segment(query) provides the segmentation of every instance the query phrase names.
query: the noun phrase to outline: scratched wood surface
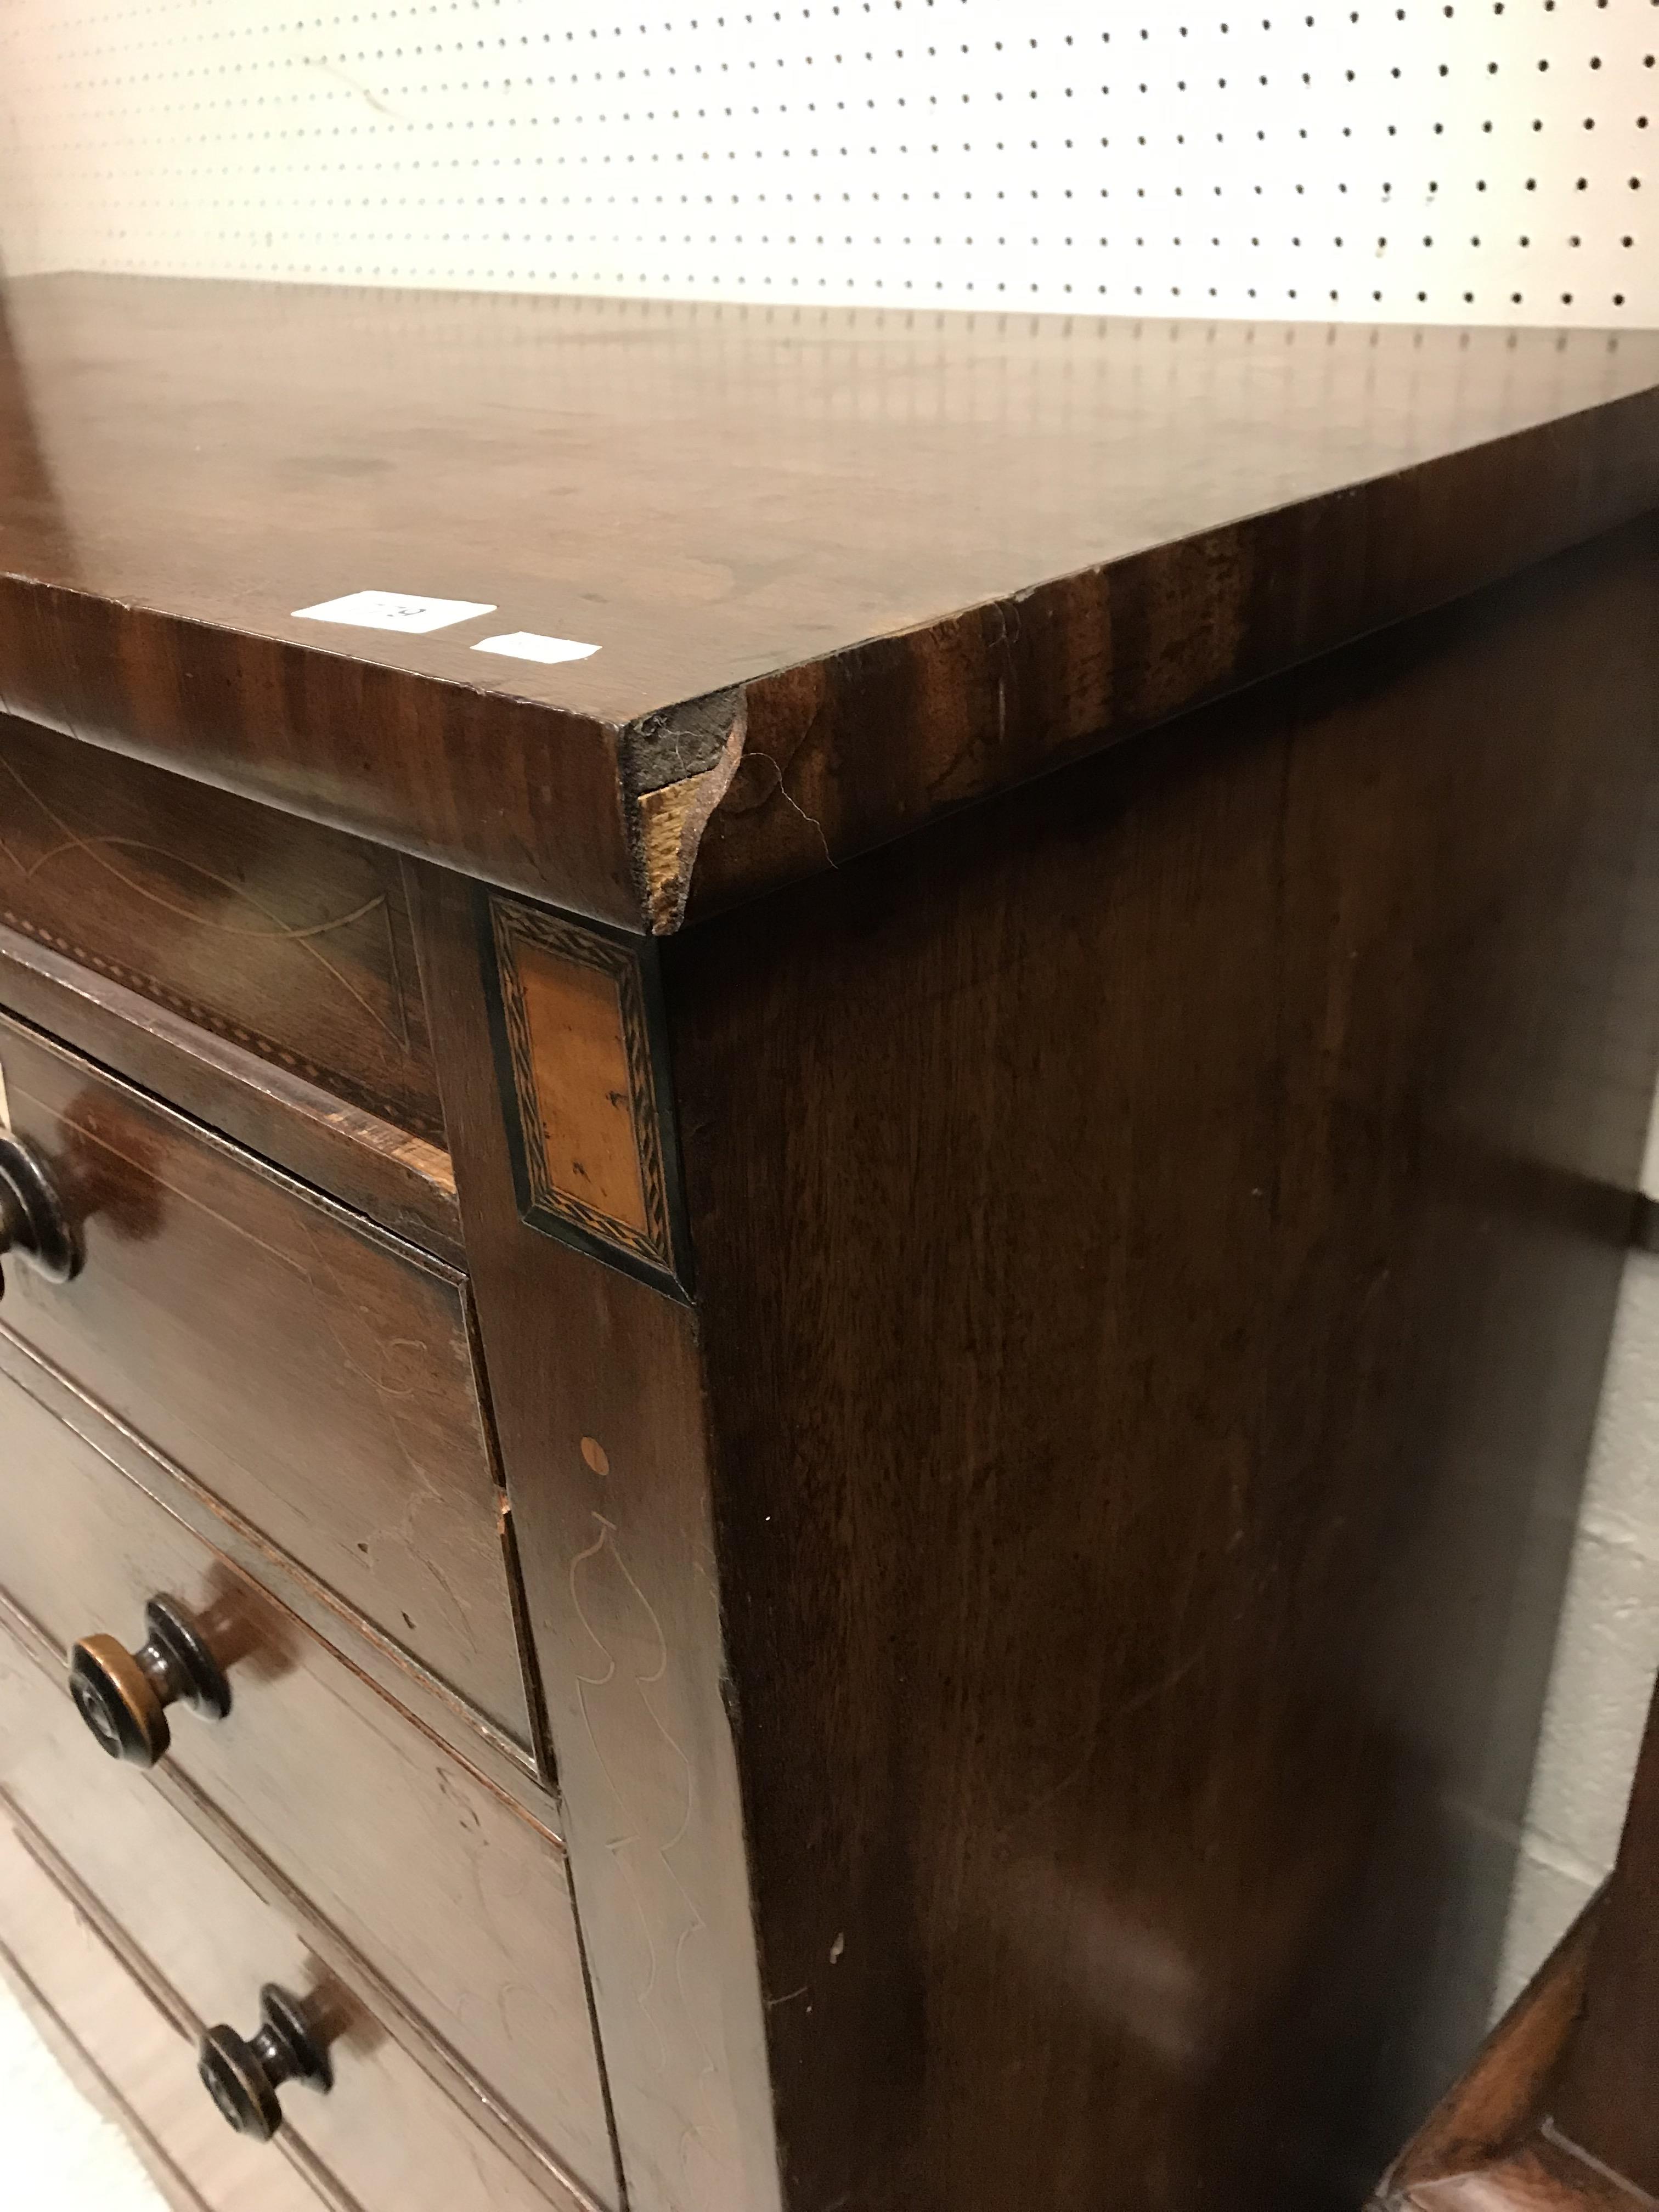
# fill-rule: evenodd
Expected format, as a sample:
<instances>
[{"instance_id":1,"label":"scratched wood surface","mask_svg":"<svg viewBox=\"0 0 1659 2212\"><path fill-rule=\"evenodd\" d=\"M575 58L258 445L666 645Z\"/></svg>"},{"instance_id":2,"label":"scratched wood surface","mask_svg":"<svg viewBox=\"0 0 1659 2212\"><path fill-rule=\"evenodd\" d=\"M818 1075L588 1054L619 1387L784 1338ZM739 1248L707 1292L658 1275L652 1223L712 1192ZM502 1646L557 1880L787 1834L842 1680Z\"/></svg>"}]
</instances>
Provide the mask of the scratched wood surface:
<instances>
[{"instance_id":1,"label":"scratched wood surface","mask_svg":"<svg viewBox=\"0 0 1659 2212\"><path fill-rule=\"evenodd\" d=\"M526 1224L515 1188L505 1102L492 1058L476 888L444 871L413 867L410 882L501 1449L524 1567L529 1626L544 1688L574 1887L629 2202L635 2212L779 2212L780 2195L736 1755L728 1725L696 1317L690 1307Z\"/></svg>"},{"instance_id":2,"label":"scratched wood surface","mask_svg":"<svg viewBox=\"0 0 1659 2212\"><path fill-rule=\"evenodd\" d=\"M226 1038L33 939L0 925L0 1006L391 1230L458 1265L464 1261L453 1173L447 1152Z\"/></svg>"},{"instance_id":3,"label":"scratched wood surface","mask_svg":"<svg viewBox=\"0 0 1659 2212\"><path fill-rule=\"evenodd\" d=\"M1133 2195L1139 2212L1343 2212L1373 2179L1427 2075L1462 2061L1467 2019L1426 2021L1437 1913L1463 1851L1496 1895L1522 1796L1659 1039L1659 994L1631 886L1652 864L1659 550L1659 339L731 311L68 276L8 287L0 331L0 998L118 1073L0 1020L11 1109L65 1183L88 1264L61 1291L8 1269L0 1574L47 1650L95 1626L136 1638L143 1596L171 1586L234 1638L237 1708L222 1730L181 1717L161 1796L335 1961L355 1956L403 2051L425 2050L519 2175L550 2156L600 2202L650 2212L988 2212ZM696 1261L696 1306L545 1231L586 1176L615 1229L652 1226L624 1022L533 969L524 1079L492 1053L487 885L666 942L659 963ZM425 1731L261 1577L255 1537L477 1721L477 1759ZM422 635L327 627L295 611L365 587L489 603L489 614ZM143 1454L69 1434L79 1390L178 1469L146 1492ZM523 628L599 648L555 666L474 653L487 631ZM543 1796L488 1772L556 1749L568 1863ZM514 1176L513 1129L540 1133L544 1208ZM473 1297L511 1511L503 1510L471 1342ZM138 1083L242 1139L240 1152L133 1089ZM573 1078L600 1118L568 1127Z\"/></svg>"},{"instance_id":4,"label":"scratched wood surface","mask_svg":"<svg viewBox=\"0 0 1659 2212\"><path fill-rule=\"evenodd\" d=\"M456 2091L489 2096L603 2205L617 2202L615 2168L563 1855L556 1843L352 1671L295 1618L8 1379L0 1383L7 1446L0 1468L0 1510L8 1534L0 1589L26 1627L59 1651L94 1630L138 1643L144 1601L156 1591L173 1595L195 1614L233 1686L232 1713L218 1723L178 1712L167 1760L232 1834L244 1836L409 2003L466 2071ZM151 1788L143 1775L111 1767L88 1736L89 1790L107 1790L118 1823L121 1794Z\"/></svg>"},{"instance_id":5,"label":"scratched wood surface","mask_svg":"<svg viewBox=\"0 0 1659 2212\"><path fill-rule=\"evenodd\" d=\"M175 2021L133 1976L89 1917L49 1874L0 1808L0 1967L51 2044L92 2100L125 2130L167 2203L180 2212L323 2212L341 2211L287 2160L231 2134L179 2063L188 2051Z\"/></svg>"},{"instance_id":6,"label":"scratched wood surface","mask_svg":"<svg viewBox=\"0 0 1659 2212\"><path fill-rule=\"evenodd\" d=\"M24 1267L9 1267L1 1325L52 1363L234 1514L288 1553L529 1754L531 1735L495 1483L473 1371L464 1283L453 1272L395 1242L0 1016L0 1057L14 1127L40 1146L84 1243L84 1267L70 1285L49 1285Z\"/></svg>"},{"instance_id":7,"label":"scratched wood surface","mask_svg":"<svg viewBox=\"0 0 1659 2212\"><path fill-rule=\"evenodd\" d=\"M7 287L0 373L0 706L630 927L659 928L801 876L1142 724L1475 586L1642 511L1659 496L1659 337L737 308L65 275ZM487 605L489 614L424 635L325 627L296 611L366 588ZM597 646L592 656L550 666L475 652L483 636L520 629Z\"/></svg>"},{"instance_id":8,"label":"scratched wood surface","mask_svg":"<svg viewBox=\"0 0 1659 2212\"><path fill-rule=\"evenodd\" d=\"M768 902L684 933L665 951L709 1406L718 1571L787 2204L933 2212L1109 2201L1127 2174L1137 2207L1334 2212L1357 2202L1480 2028L1482 1960L1495 1967L1507 1846L1520 1818L1659 1052L1659 948L1641 926L1659 816L1659 530L1648 523ZM1437 1932L1456 1913L1465 1944L1452 2011Z\"/></svg>"},{"instance_id":9,"label":"scratched wood surface","mask_svg":"<svg viewBox=\"0 0 1659 2212\"><path fill-rule=\"evenodd\" d=\"M356 2204L443 2204L460 2212L530 2212L551 2203L560 2212L580 2212L580 2201L545 2174L538 2188L493 2146L389 2033L361 1990L320 1966L301 1931L269 1906L156 1791L108 1764L92 1768L85 1734L69 1699L0 1634L0 1794L61 1861L160 1984L184 2031L156 2088L165 2106L186 2090L198 2095L194 2043L204 2027L223 2021L247 2033L263 1983L274 1981L307 2004L327 2033L335 2084L327 2098L292 2088L284 2094L284 2137L301 2143Z\"/></svg>"},{"instance_id":10,"label":"scratched wood surface","mask_svg":"<svg viewBox=\"0 0 1659 2212\"><path fill-rule=\"evenodd\" d=\"M0 1370L207 1543L267 1589L358 1671L540 1822L556 1830L559 1818L550 1778L535 1772L523 1747L483 1722L481 1716L306 1570L247 1522L234 1516L180 1468L152 1451L132 1431L103 1411L67 1375L41 1360L18 1337L0 1327Z\"/></svg>"},{"instance_id":11,"label":"scratched wood surface","mask_svg":"<svg viewBox=\"0 0 1659 2212\"><path fill-rule=\"evenodd\" d=\"M443 1128L396 856L215 790L0 716L0 921L198 1024L441 1146Z\"/></svg>"}]
</instances>

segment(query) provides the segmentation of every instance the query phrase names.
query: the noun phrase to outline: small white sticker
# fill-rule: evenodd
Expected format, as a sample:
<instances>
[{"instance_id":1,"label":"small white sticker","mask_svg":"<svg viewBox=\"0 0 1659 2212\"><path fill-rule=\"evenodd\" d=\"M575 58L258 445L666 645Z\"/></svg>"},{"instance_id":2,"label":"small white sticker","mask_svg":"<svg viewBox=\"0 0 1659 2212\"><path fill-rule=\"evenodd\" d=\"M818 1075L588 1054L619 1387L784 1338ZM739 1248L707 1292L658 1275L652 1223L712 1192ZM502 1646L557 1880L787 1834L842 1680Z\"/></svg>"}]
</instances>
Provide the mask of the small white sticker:
<instances>
[{"instance_id":1,"label":"small white sticker","mask_svg":"<svg viewBox=\"0 0 1659 2212\"><path fill-rule=\"evenodd\" d=\"M494 603L474 603L370 590L365 590L294 611L293 617L389 631L426 633L496 611Z\"/></svg>"},{"instance_id":2,"label":"small white sticker","mask_svg":"<svg viewBox=\"0 0 1659 2212\"><path fill-rule=\"evenodd\" d=\"M597 645L523 631L489 636L474 644L473 650L545 664L550 664L588 658L600 649Z\"/></svg>"}]
</instances>

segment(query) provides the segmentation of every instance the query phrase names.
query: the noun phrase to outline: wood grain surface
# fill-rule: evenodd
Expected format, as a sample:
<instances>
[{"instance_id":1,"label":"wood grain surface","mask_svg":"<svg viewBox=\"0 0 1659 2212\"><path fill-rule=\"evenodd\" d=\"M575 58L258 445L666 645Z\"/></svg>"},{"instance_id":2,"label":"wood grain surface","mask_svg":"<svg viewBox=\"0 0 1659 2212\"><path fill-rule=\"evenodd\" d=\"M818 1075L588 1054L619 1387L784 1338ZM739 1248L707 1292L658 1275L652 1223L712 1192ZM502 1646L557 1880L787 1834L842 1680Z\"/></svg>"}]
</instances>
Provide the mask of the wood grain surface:
<instances>
[{"instance_id":1,"label":"wood grain surface","mask_svg":"<svg viewBox=\"0 0 1659 2212\"><path fill-rule=\"evenodd\" d=\"M270 1908L153 1787L137 1787L114 1765L89 1766L86 1735L70 1701L24 1657L10 1638L0 1636L0 1795L34 1832L37 1850L59 1859L139 1959L187 2037L173 2051L172 2077L159 2083L167 2104L187 2090L207 2100L196 2079L194 2044L205 2027L223 2021L249 2033L263 1984L274 1981L307 2004L326 2032L335 2083L326 2098L295 2087L284 2092L283 2148L300 2142L357 2206L434 2204L462 2212L582 2211L584 2202L547 2173L532 2185L399 2045L360 1991L320 1965L302 1932Z\"/></svg>"},{"instance_id":2,"label":"wood grain surface","mask_svg":"<svg viewBox=\"0 0 1659 2212\"><path fill-rule=\"evenodd\" d=\"M536 1771L524 1747L497 1729L337 1595L172 1462L157 1455L129 1428L114 1419L66 1375L42 1360L12 1334L0 1327L0 1370L204 1540L265 1589L362 1674L542 1825L557 1832L559 1817L550 1778Z\"/></svg>"},{"instance_id":3,"label":"wood grain surface","mask_svg":"<svg viewBox=\"0 0 1659 2212\"><path fill-rule=\"evenodd\" d=\"M512 1138L520 1200L526 1218L548 1232L667 1287L678 1287L688 1262L653 948L508 899L488 898L489 991L495 1059Z\"/></svg>"},{"instance_id":4,"label":"wood grain surface","mask_svg":"<svg viewBox=\"0 0 1659 2212\"><path fill-rule=\"evenodd\" d=\"M0 1587L25 1630L64 1653L74 1638L97 1630L137 1644L149 1595L168 1593L193 1613L232 1684L232 1712L219 1723L179 1712L167 1760L234 1837L243 1837L404 1998L458 2064L457 2089L492 2099L601 2205L617 2203L614 2160L563 1856L557 1844L351 1670L295 1618L8 1379L0 1383L7 1449L0 1465L0 1507L8 1533ZM88 1789L118 1796L153 1787L143 1774L111 1766L89 1735Z\"/></svg>"},{"instance_id":5,"label":"wood grain surface","mask_svg":"<svg viewBox=\"0 0 1659 2212\"><path fill-rule=\"evenodd\" d=\"M1534 2136L1565 2055L1571 2045L1583 2003L1586 1962L1600 1917L1599 1897L1581 1914L1483 2043L1469 2068L1447 2090L1379 2183L1369 2212L1402 2212L1417 2201L1416 2191L1450 2178L1474 2175L1501 2164Z\"/></svg>"},{"instance_id":6,"label":"wood grain surface","mask_svg":"<svg viewBox=\"0 0 1659 2212\"><path fill-rule=\"evenodd\" d=\"M373 1115L73 959L0 924L0 1006L195 1118L399 1235L459 1265L464 1259L453 1172L447 1151Z\"/></svg>"},{"instance_id":7,"label":"wood grain surface","mask_svg":"<svg viewBox=\"0 0 1659 2212\"><path fill-rule=\"evenodd\" d=\"M95 1774L179 1813L478 2119L513 2173L638 2212L992 2212L1133 2200L1138 2212L1345 2212L1474 2043L1498 1918L1459 1929L1463 1978L1447 1999L1445 1911L1505 1893L1659 1051L1659 953L1645 901L1659 823L1659 338L728 309L64 276L8 285L0 331L1 999L10 1113L48 1158L87 1247L82 1274L58 1290L8 1266L0 1397L0 1580L34 1657L94 1628L137 1641L144 1597L169 1589L222 1639L236 1705L221 1728L180 1714L162 1775ZM258 1570L255 1538L477 1718L478 1757L423 1727ZM1419 2177L1438 2212L1478 2212L1484 2171L1540 2209L1603 2170L1543 2129L1500 2144L1501 2094L1470 2167ZM663 1082L642 1119L638 1024L558 957L609 929L662 1004ZM595 1260L655 1234L648 1128L684 1157L688 1257L653 1280ZM297 611L366 589L487 603L489 613L422 633L336 627ZM474 653L485 634L522 628L597 647L554 666ZM199 1968L168 1902L122 1891L180 1976ZM499 1777L554 1748L564 1815ZM518 984L522 1052L491 1036L495 983ZM502 972L490 903L538 919ZM580 1199L591 1249L544 1231Z\"/></svg>"},{"instance_id":8,"label":"wood grain surface","mask_svg":"<svg viewBox=\"0 0 1659 2212\"><path fill-rule=\"evenodd\" d=\"M1573 2146L1540 2133L1527 2140L1512 2152L1485 2166L1422 2184L1403 2202L1411 2212L1644 2212L1653 2201L1576 2152Z\"/></svg>"},{"instance_id":9,"label":"wood grain surface","mask_svg":"<svg viewBox=\"0 0 1659 2212\"><path fill-rule=\"evenodd\" d=\"M82 1905L52 1876L0 1808L0 1968L86 2092L125 2130L174 2212L346 2212L336 2197L319 2191L288 2157L234 2136L204 2098L180 2024L132 1974Z\"/></svg>"},{"instance_id":10,"label":"wood grain surface","mask_svg":"<svg viewBox=\"0 0 1659 2212\"><path fill-rule=\"evenodd\" d=\"M434 868L410 867L411 890L507 1484L523 1563L528 1614L558 1767L563 1822L629 2201L635 2212L779 2212L780 2197L755 1939L715 1572L696 1321L690 1307L544 1234L521 1219L486 1012L486 951L471 884Z\"/></svg>"},{"instance_id":11,"label":"wood grain surface","mask_svg":"<svg viewBox=\"0 0 1659 2212\"><path fill-rule=\"evenodd\" d=\"M1561 2081L1575 2072L1585 2000L1586 1968L1607 1917L1605 1891L1581 1915L1486 2040L1469 2069L1454 2083L1381 2183L1367 2212L1638 2212L1653 2199L1559 2128L1552 2114Z\"/></svg>"},{"instance_id":12,"label":"wood grain surface","mask_svg":"<svg viewBox=\"0 0 1659 2212\"><path fill-rule=\"evenodd\" d=\"M87 748L11 718L0 717L0 921L362 1109L441 1146L441 1111L395 855L196 782Z\"/></svg>"},{"instance_id":13,"label":"wood grain surface","mask_svg":"<svg viewBox=\"0 0 1659 2212\"><path fill-rule=\"evenodd\" d=\"M609 1226L643 1238L650 1230L629 1085L626 1041L616 980L592 965L560 958L544 946L526 945L515 963L531 1077L522 1101L532 1114L549 1206L577 1200L591 1206Z\"/></svg>"},{"instance_id":14,"label":"wood grain surface","mask_svg":"<svg viewBox=\"0 0 1659 2212\"><path fill-rule=\"evenodd\" d=\"M19 714L452 863L580 913L655 930L799 877L1185 706L1474 587L1641 512L1659 498L1659 338L1645 334L1455 331L705 307L64 275L8 287L0 426L0 703ZM365 588L489 605L489 615L422 635L326 626L295 611ZM473 652L483 635L518 629L596 645L591 657L549 666Z\"/></svg>"},{"instance_id":15,"label":"wood grain surface","mask_svg":"<svg viewBox=\"0 0 1659 2212\"><path fill-rule=\"evenodd\" d=\"M84 1267L71 1284L51 1285L23 1267L9 1267L1 1325L67 1373L96 1401L405 1650L529 1755L532 1739L494 1470L474 1373L465 1280L1 1016L0 1060L14 1127L39 1146L84 1243Z\"/></svg>"},{"instance_id":16,"label":"wood grain surface","mask_svg":"<svg viewBox=\"0 0 1659 2212\"><path fill-rule=\"evenodd\" d=\"M678 936L665 955L713 1437L716 1552L787 2203L799 2212L961 2212L1108 2201L1125 2173L1144 2212L1351 2206L1477 2039L1503 1918L1459 1924L1461 2008L1445 2008L1445 1917L1505 1896L1626 1240L1659 1048L1659 951L1650 921L1659 734L1659 531L1646 524L767 903Z\"/></svg>"}]
</instances>

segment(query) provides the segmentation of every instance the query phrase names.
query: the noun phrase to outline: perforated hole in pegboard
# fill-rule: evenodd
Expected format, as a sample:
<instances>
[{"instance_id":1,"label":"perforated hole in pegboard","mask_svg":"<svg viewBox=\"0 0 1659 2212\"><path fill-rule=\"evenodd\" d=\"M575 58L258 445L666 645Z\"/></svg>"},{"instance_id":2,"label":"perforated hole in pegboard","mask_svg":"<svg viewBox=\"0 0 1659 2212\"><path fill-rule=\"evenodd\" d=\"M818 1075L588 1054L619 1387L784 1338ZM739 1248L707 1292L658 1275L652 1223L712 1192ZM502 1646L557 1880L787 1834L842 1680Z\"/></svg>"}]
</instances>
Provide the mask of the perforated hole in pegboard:
<instances>
[{"instance_id":1,"label":"perforated hole in pegboard","mask_svg":"<svg viewBox=\"0 0 1659 2212\"><path fill-rule=\"evenodd\" d=\"M10 268L72 267L617 294L1413 320L1659 324L1659 268L1648 219L1659 84L1659 0L1411 0L1395 5L1079 4L1061 0L830 0L751 9L694 0L446 0L289 10L222 0L15 0L0 20L0 246Z\"/></svg>"}]
</instances>

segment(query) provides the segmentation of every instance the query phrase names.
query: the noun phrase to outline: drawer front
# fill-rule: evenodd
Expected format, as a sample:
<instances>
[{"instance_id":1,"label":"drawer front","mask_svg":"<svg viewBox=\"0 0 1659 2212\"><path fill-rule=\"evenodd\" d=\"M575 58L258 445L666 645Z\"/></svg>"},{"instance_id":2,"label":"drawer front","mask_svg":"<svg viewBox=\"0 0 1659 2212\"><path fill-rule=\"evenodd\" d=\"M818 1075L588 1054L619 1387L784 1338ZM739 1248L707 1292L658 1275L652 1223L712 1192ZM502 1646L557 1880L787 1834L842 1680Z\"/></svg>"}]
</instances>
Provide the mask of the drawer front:
<instances>
[{"instance_id":1,"label":"drawer front","mask_svg":"<svg viewBox=\"0 0 1659 2212\"><path fill-rule=\"evenodd\" d=\"M441 1111L397 854L9 716L0 716L0 921L210 1030L440 1146L443 1141Z\"/></svg>"},{"instance_id":2,"label":"drawer front","mask_svg":"<svg viewBox=\"0 0 1659 2212\"><path fill-rule=\"evenodd\" d=\"M89 1771L78 1722L69 1705L7 1635L0 1633L0 1788L139 1956L170 2001L172 2033L131 2094L142 2118L176 2109L198 2123L193 2133L246 2160L255 2181L285 2164L278 2152L241 2143L212 2111L195 2075L194 2039L203 2027L223 2021L247 2033L263 1984L273 1981L304 2001L313 2017L327 2021L334 2084L325 2097L295 2087L283 2091L284 2138L301 2143L366 2212L430 2204L451 2212L575 2212L580 2203L549 2174L540 2186L514 2166L378 2021L362 1994L319 1961L296 1929L254 1891L152 1786L123 1789L121 1774ZM49 1944L29 1946L41 1970L52 1973L62 1932ZM0 1936L7 1918L6 1876L0 1875Z\"/></svg>"},{"instance_id":3,"label":"drawer front","mask_svg":"<svg viewBox=\"0 0 1659 2212\"><path fill-rule=\"evenodd\" d=\"M303 1625L10 1380L0 1380L0 1527L5 1530L0 1581L23 1621L58 1652L92 1631L138 1645L146 1599L164 1592L195 1613L232 1686L233 1709L221 1722L175 1710L167 1772L384 1978L469 2073L599 2199L615 2201L614 2166L563 1855L555 1841L379 1692ZM109 1764L89 1735L83 1748L90 1787L104 1785L116 1823L127 1801L153 1786L138 1771Z\"/></svg>"},{"instance_id":4,"label":"drawer front","mask_svg":"<svg viewBox=\"0 0 1659 2212\"><path fill-rule=\"evenodd\" d=\"M169 2203L189 2212L320 2212L324 2202L285 2159L271 2157L231 2134L186 2076L190 2048L179 2022L141 1984L4 1818L0 1808L0 1960L30 2009L88 2087L127 2130Z\"/></svg>"},{"instance_id":5,"label":"drawer front","mask_svg":"<svg viewBox=\"0 0 1659 2212\"><path fill-rule=\"evenodd\" d=\"M73 1282L53 1285L22 1264L9 1266L0 1322L526 1752L531 1739L499 1502L474 1374L464 1279L29 1031L0 1018L0 1066L14 1129L36 1144L84 1243L84 1265Z\"/></svg>"}]
</instances>

